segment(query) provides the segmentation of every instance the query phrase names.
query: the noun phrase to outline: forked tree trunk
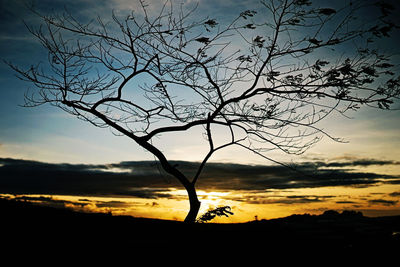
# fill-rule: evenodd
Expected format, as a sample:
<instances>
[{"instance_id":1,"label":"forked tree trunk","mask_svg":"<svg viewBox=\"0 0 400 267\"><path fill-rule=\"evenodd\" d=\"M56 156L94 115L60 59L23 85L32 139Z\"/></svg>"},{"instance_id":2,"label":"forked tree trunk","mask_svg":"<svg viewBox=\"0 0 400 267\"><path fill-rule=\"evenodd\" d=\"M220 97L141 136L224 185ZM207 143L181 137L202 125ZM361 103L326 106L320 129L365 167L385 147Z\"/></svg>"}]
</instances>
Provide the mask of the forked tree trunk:
<instances>
[{"instance_id":1,"label":"forked tree trunk","mask_svg":"<svg viewBox=\"0 0 400 267\"><path fill-rule=\"evenodd\" d=\"M194 186L192 185L188 186L186 188L188 194L190 206L190 209L184 221L185 222L190 223L194 223L196 220L201 204L201 203L198 199L196 191Z\"/></svg>"},{"instance_id":2,"label":"forked tree trunk","mask_svg":"<svg viewBox=\"0 0 400 267\"><path fill-rule=\"evenodd\" d=\"M191 182L190 183L189 179L174 166L170 164L162 152L151 144L145 140L136 137L132 138L140 145L146 149L158 158L160 162L163 169L168 173L176 178L183 185L187 192L189 197L190 209L184 221L184 222L193 223L195 222L200 208L200 202L197 197L197 194L195 188L195 181ZM124 133L123 129L121 129L121 132ZM117 124L115 127L119 127Z\"/></svg>"}]
</instances>

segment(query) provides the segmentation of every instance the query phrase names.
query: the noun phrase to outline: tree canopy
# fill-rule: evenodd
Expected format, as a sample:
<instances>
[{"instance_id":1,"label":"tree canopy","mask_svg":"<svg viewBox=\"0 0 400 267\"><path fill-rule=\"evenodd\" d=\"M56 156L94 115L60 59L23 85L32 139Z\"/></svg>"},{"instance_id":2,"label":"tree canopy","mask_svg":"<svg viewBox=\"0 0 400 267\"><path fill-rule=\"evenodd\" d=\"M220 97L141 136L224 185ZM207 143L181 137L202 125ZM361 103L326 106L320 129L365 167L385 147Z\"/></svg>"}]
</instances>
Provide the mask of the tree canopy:
<instances>
[{"instance_id":1,"label":"tree canopy","mask_svg":"<svg viewBox=\"0 0 400 267\"><path fill-rule=\"evenodd\" d=\"M324 136L340 142L317 124L335 113L345 115L364 106L386 109L400 96L400 77L390 55L383 53L374 44L375 40L388 37L398 26L387 19L393 7L382 2L372 5L363 1L352 1L340 8L320 7L307 0L261 0L262 10L244 10L228 23L209 17L197 20L191 18L197 9L175 9L167 0L158 14L149 14L147 5L140 0L141 10L122 17L112 14L110 23L99 17L87 23L80 22L71 13L44 15L31 7L44 23L39 27L25 25L49 53L46 64L36 63L26 70L8 63L17 73L19 78L30 83L35 89L26 93L26 106L32 107L44 104L51 104L98 127L111 127L117 135L125 135L154 155L166 172L178 179L188 192L191 208L186 221L195 221L200 204L195 191L195 185L206 163L214 153L229 146L238 146L268 159L268 152L277 149L290 154L302 154ZM162 134L186 131L195 127L202 127L209 148L194 177L188 177L169 161L164 153L151 142ZM379 15L367 22L359 18L360 12L367 8L379 11ZM214 132L220 127L225 128L228 137L225 143L217 143L214 139Z\"/></svg>"}]
</instances>

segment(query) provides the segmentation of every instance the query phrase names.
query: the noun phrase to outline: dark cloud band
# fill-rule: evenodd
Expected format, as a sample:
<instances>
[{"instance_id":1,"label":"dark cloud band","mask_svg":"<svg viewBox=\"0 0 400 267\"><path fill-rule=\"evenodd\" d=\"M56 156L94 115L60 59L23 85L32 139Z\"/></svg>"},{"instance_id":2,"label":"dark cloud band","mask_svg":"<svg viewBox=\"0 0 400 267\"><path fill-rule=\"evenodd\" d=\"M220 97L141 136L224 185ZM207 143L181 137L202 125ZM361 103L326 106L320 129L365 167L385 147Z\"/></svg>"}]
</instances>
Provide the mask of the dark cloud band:
<instances>
[{"instance_id":1,"label":"dark cloud band","mask_svg":"<svg viewBox=\"0 0 400 267\"><path fill-rule=\"evenodd\" d=\"M172 197L169 193L170 188L181 188L180 184L172 177L162 172L155 162L143 161L98 165L74 164L56 164L14 159L0 159L0 193L13 194L45 194L102 196L132 196L144 198ZM280 166L247 165L220 163L208 163L198 182L197 188L204 190L257 190L303 188L313 188L331 186L341 186L364 187L384 182L391 183L400 183L400 177L356 170L351 167L360 166L398 164L398 162L388 161L359 160L355 161L322 163L318 162L305 162L296 166L296 171ZM193 177L199 164L193 162L178 161L174 162L178 169L189 177Z\"/></svg>"}]
</instances>

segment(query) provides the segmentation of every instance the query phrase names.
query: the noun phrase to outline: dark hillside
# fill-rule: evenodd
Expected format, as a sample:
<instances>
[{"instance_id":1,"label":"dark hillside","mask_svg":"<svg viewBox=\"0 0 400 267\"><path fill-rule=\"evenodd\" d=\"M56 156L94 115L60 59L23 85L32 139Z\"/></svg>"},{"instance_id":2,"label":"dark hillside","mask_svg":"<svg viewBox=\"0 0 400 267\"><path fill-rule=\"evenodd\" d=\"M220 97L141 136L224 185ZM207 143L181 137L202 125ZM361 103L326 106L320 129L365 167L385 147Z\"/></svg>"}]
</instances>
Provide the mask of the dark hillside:
<instances>
[{"instance_id":1,"label":"dark hillside","mask_svg":"<svg viewBox=\"0 0 400 267\"><path fill-rule=\"evenodd\" d=\"M328 211L321 215L293 215L285 218L269 220L256 221L238 224L198 224L190 225L180 222L150 219L136 218L128 216L114 216L107 214L81 213L69 210L40 206L29 203L0 199L2 243L12 248L28 244L35 244L42 247L73 246L82 247L113 247L123 244L125 248L188 249L194 247L212 251L249 249L255 251L294 251L313 252L317 251L328 252L358 252L379 251L383 252L400 251L400 216L372 218L364 217L361 213Z\"/></svg>"}]
</instances>

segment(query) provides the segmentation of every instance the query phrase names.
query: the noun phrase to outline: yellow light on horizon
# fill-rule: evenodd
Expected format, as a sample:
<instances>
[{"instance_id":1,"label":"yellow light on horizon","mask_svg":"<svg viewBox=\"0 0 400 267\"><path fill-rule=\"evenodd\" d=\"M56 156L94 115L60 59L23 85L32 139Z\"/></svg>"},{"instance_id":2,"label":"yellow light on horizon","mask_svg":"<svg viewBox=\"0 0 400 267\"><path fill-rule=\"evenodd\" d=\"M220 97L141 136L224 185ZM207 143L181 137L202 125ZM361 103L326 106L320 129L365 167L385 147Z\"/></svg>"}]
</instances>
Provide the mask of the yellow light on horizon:
<instances>
[{"instance_id":1,"label":"yellow light on horizon","mask_svg":"<svg viewBox=\"0 0 400 267\"><path fill-rule=\"evenodd\" d=\"M288 216L295 214L320 214L326 210L331 209L340 211L345 209L361 211L367 216L400 215L400 202L396 193L400 193L399 186L390 184L381 184L370 187L328 187L282 190L257 190L217 191L197 190L198 198L201 203L200 216L209 210L221 206L230 206L234 215L227 217L217 217L211 222L224 223L237 223L251 221L255 219L271 219ZM183 221L189 209L189 204L187 192L181 189L169 188L162 197L154 198L148 198L113 196L77 196L55 195L20 195L0 194L0 198L10 198L27 197L26 201L30 201L28 197L32 197L32 202L42 202L49 205L54 204L59 207L65 207L84 212L110 212L114 215L127 215L138 217L173 220Z\"/></svg>"}]
</instances>

